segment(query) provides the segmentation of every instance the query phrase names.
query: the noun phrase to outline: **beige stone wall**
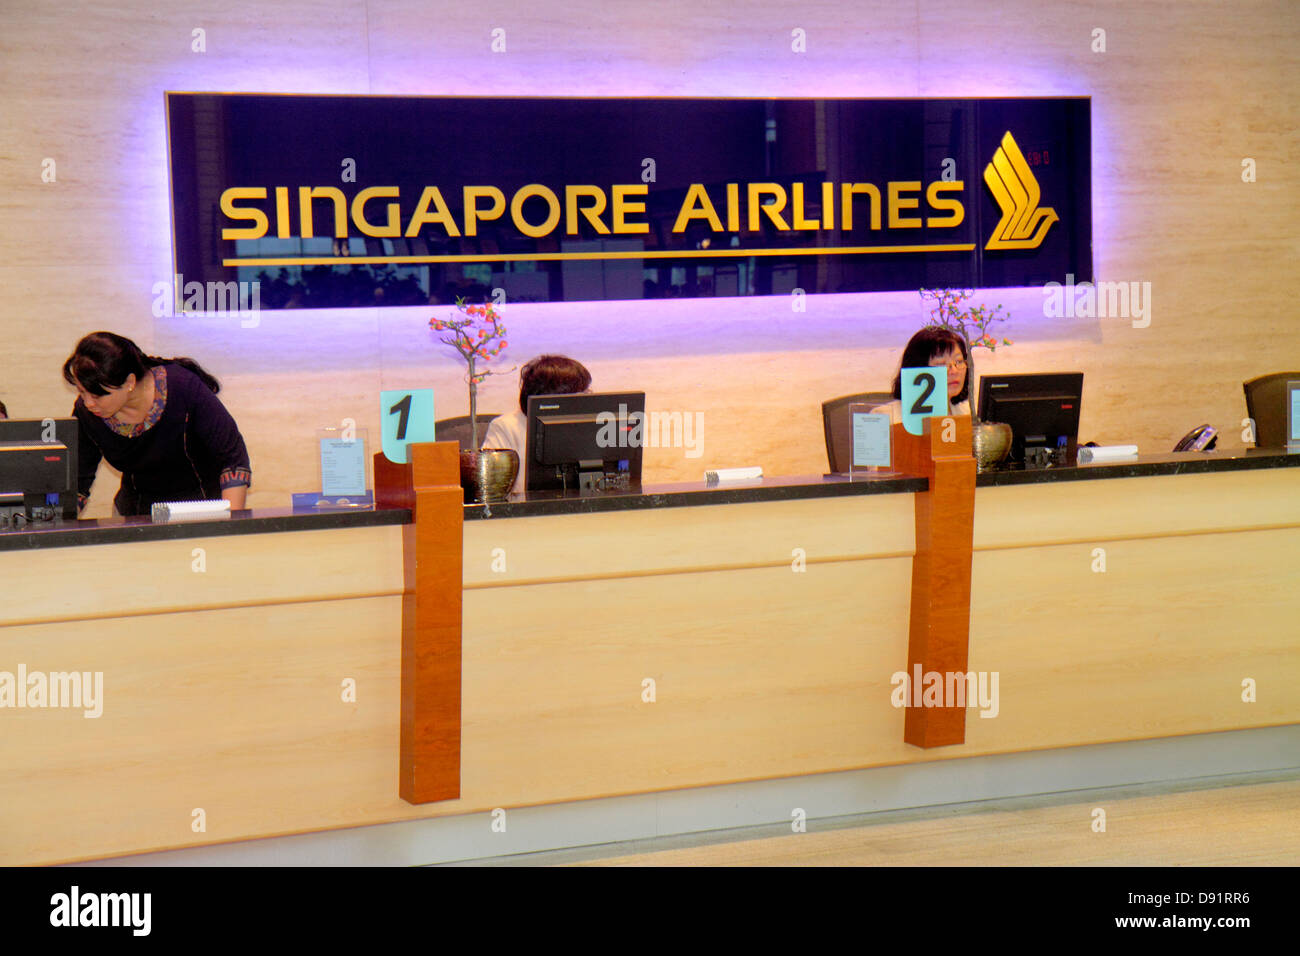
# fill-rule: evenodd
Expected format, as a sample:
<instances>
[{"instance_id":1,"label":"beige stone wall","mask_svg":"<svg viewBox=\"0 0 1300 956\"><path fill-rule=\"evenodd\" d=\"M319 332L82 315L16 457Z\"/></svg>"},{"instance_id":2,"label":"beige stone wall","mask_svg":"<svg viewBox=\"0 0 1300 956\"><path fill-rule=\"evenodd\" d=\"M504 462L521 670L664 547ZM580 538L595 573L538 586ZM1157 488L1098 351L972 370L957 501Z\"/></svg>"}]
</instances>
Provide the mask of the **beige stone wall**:
<instances>
[{"instance_id":1,"label":"beige stone wall","mask_svg":"<svg viewBox=\"0 0 1300 956\"><path fill-rule=\"evenodd\" d=\"M1094 253L1098 279L1151 282L1151 326L1137 330L1126 320L1044 320L1040 292L988 293L1017 317L1005 329L1017 345L981 363L984 371L1082 370L1087 375L1081 437L1165 451L1190 427L1209 420L1239 445L1243 378L1300 366L1291 284L1298 270L1300 23L1290 2L1110 2L733 3L704 0L640 3L539 0L533 3L293 2L20 4L6 0L0 13L0 313L6 348L0 394L14 416L65 414L73 399L57 371L78 337L99 327L121 331L159 354L193 354L224 379L224 398L244 430L254 461L253 506L276 506L317 481L311 448L315 428L351 416L377 433L380 388L434 387L441 416L467 411L458 359L432 344L423 326L431 309L268 313L254 330L233 319L154 319L152 286L172 272L162 91L195 90L400 94L903 96L1090 95L1093 99ZM586 360L600 389L644 388L653 407L705 413L703 455L658 448L647 456L647 481L696 480L705 467L762 464L770 474L819 473L826 468L819 405L825 397L884 387L921 312L915 294L815 296L801 315L784 299L512 306L509 367L545 350L566 352ZM514 377L487 385L483 408L508 411L516 390ZM90 514L107 514L117 478L103 471ZM507 52L489 53L490 31L506 29ZM1254 158L1259 181L1242 183L1241 162ZM807 32L807 53L790 51L795 27ZM57 162L57 182L41 183L42 160ZM206 30L206 53L191 52L193 29ZM1106 53L1093 52L1093 29L1106 30Z\"/></svg>"}]
</instances>

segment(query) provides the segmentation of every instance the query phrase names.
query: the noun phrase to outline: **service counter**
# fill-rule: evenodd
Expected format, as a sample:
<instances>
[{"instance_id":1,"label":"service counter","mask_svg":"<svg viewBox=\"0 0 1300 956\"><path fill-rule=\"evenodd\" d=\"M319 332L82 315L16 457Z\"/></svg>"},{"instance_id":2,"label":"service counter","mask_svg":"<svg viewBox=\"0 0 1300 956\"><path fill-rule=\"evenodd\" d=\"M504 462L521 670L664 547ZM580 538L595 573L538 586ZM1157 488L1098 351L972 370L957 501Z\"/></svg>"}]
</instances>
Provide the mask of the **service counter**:
<instances>
[{"instance_id":1,"label":"service counter","mask_svg":"<svg viewBox=\"0 0 1300 956\"><path fill-rule=\"evenodd\" d=\"M1244 454L1176 455L1047 471L980 475L976 489L968 668L998 676L997 708L968 708L964 744L926 749L903 743L904 710L893 706L893 674L906 668L915 499L926 479L887 475L854 482L817 476L721 486L669 486L585 499L554 495L464 510L460 798L414 806L398 796L404 533L412 513L399 508L347 514L239 513L227 520L164 525L122 519L0 534L0 561L10 599L0 611L0 674L103 674L98 717L76 706L0 706L0 864L50 863L318 830L723 783L971 756L1300 723L1300 469L1300 456Z\"/></svg>"}]
</instances>

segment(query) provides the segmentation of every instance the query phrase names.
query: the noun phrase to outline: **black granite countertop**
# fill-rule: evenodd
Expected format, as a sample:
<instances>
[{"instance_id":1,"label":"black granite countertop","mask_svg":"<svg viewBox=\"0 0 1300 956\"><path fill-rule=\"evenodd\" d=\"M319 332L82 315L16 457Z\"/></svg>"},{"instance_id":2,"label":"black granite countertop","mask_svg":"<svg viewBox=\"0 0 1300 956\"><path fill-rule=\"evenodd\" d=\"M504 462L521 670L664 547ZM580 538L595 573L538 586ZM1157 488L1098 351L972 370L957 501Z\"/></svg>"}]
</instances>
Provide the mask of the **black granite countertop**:
<instances>
[{"instance_id":1,"label":"black granite countertop","mask_svg":"<svg viewBox=\"0 0 1300 956\"><path fill-rule=\"evenodd\" d=\"M849 495L924 491L925 479L893 473L880 473L851 481L843 475L776 477L709 485L703 482L644 486L641 492L614 492L582 496L575 493L550 492L516 496L503 503L465 506L465 520L584 513L828 497ZM1280 450L1235 449L1222 452L1196 452L1144 455L1121 461L1029 469L999 469L978 474L977 487L1099 479L1124 478L1278 468L1300 467L1300 454L1288 454Z\"/></svg>"},{"instance_id":2,"label":"black granite countertop","mask_svg":"<svg viewBox=\"0 0 1300 956\"><path fill-rule=\"evenodd\" d=\"M646 485L639 491L607 492L582 496L574 492L539 492L514 496L504 503L466 505L465 519L570 514L829 497L869 494L924 491L927 486L926 479L889 472L864 474L852 480L843 475L775 477L709 484L704 482L654 485Z\"/></svg>"},{"instance_id":3,"label":"black granite countertop","mask_svg":"<svg viewBox=\"0 0 1300 956\"><path fill-rule=\"evenodd\" d=\"M0 551L24 550L219 536L405 524L410 522L412 513L408 509L372 508L343 511L296 511L288 508L234 511L228 518L154 523L148 516L36 523L17 530L7 529L0 531Z\"/></svg>"},{"instance_id":4,"label":"black granite countertop","mask_svg":"<svg viewBox=\"0 0 1300 956\"><path fill-rule=\"evenodd\" d=\"M1113 462L1095 462L1084 465L1067 465L1036 469L999 469L979 474L976 487L1064 481L1141 477L1300 467L1300 454L1268 449L1230 449L1220 452L1190 452L1144 455Z\"/></svg>"},{"instance_id":5,"label":"black granite countertop","mask_svg":"<svg viewBox=\"0 0 1300 956\"><path fill-rule=\"evenodd\" d=\"M466 505L465 520L587 513L925 491L925 479L885 472L850 478L842 475L775 477L717 484L695 483L648 485L639 492L613 492L586 496L556 492L536 493L491 505ZM407 524L412 519L409 509L373 508L344 511L314 511L285 509L237 511L225 519L156 523L147 517L117 518L34 524L17 530L0 530L0 551L9 551L231 535ZM1127 478L1280 468L1300 468L1300 454L1269 450L1240 449L1209 453L1197 452L1141 456L1123 461L1033 469L1004 469L978 474L976 487L1115 478ZM1297 470L1297 488L1300 492L1300 474Z\"/></svg>"}]
</instances>

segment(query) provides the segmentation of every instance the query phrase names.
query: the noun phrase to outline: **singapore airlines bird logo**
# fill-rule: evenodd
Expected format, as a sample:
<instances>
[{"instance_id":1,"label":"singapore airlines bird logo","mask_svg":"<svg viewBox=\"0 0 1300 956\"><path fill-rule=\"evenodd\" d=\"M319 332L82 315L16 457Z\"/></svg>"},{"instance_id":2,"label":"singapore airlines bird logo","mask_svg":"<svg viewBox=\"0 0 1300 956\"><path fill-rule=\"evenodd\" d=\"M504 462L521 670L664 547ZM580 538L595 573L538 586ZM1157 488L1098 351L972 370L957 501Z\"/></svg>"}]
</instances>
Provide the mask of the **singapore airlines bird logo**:
<instances>
[{"instance_id":1,"label":"singapore airlines bird logo","mask_svg":"<svg viewBox=\"0 0 1300 956\"><path fill-rule=\"evenodd\" d=\"M1053 223L1059 222L1059 216L1052 207L1038 208L1040 191L1038 183L1013 137L1008 130L984 173L984 178L1002 212L1001 218L985 247L986 250L1032 249L1039 246Z\"/></svg>"}]
</instances>

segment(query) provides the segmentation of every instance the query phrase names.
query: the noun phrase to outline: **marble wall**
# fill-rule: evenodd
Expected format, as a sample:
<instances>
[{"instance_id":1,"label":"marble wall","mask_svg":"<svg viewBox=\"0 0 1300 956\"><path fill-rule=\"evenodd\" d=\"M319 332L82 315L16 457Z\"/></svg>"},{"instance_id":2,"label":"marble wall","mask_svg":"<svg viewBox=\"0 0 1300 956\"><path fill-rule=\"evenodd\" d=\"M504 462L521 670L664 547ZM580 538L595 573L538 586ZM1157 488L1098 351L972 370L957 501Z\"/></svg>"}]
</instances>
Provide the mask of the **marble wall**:
<instances>
[{"instance_id":1,"label":"marble wall","mask_svg":"<svg viewBox=\"0 0 1300 956\"><path fill-rule=\"evenodd\" d=\"M253 329L232 318L154 318L152 286L172 273L163 105L164 90L476 95L927 96L1090 95L1093 102L1094 255L1097 279L1151 283L1151 321L1044 318L1042 290L992 290L984 300L1008 306L1014 347L980 358L982 372L1081 370L1087 375L1081 437L1165 452L1188 429L1208 420L1239 445L1243 378L1300 366L1300 341L1287 284L1297 273L1300 178L1294 159L1300 135L1300 20L1290 2L957 2L596 2L581 0L460 4L391 0L63 3L2 3L0 16L0 315L6 346L0 393L14 417L66 414L74 397L59 377L59 366L81 334L104 327L130 335L155 354L192 354L219 375L254 458L253 507L280 506L318 482L311 446L316 428L351 416L377 436L381 388L433 387L441 416L468 411L459 358L432 341L425 327L431 308L271 312ZM886 387L902 346L924 315L915 293L812 296L801 314L785 298L510 305L507 368L543 351L566 352L587 362L598 389L644 388L653 407L705 414L702 455L690 459L682 448L647 451L646 481L696 480L704 468L761 464L769 474L813 474L826 470L819 402L834 395ZM480 408L511 410L518 387L511 376L486 384ZM104 466L89 514L108 514L117 479ZM489 51L495 28L505 29L506 52ZM807 52L790 49L795 28L806 30ZM1257 182L1242 182L1245 158L1255 160ZM205 52L192 50L195 29L204 30ZM46 159L55 163L55 182L41 178Z\"/></svg>"}]
</instances>

